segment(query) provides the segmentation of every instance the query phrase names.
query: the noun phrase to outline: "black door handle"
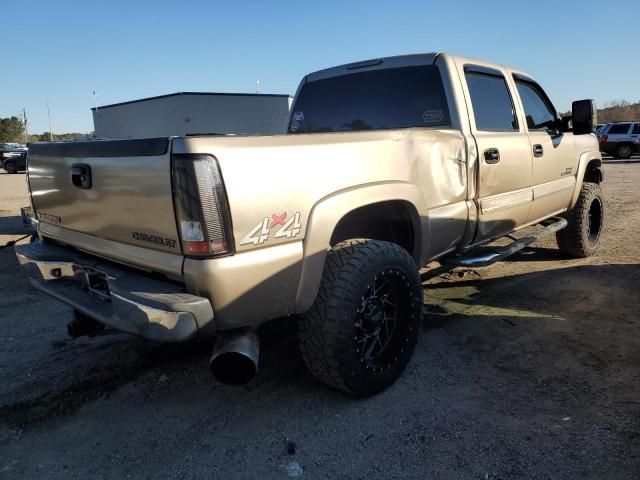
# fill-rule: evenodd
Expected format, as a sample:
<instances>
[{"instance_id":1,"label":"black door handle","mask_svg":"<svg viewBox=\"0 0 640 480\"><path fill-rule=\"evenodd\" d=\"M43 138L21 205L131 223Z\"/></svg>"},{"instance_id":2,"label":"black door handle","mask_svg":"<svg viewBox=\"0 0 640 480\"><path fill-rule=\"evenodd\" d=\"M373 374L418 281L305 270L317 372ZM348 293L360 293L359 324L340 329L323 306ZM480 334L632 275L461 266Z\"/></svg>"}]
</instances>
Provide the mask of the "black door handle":
<instances>
[{"instance_id":1,"label":"black door handle","mask_svg":"<svg viewBox=\"0 0 640 480\"><path fill-rule=\"evenodd\" d=\"M92 184L91 173L91 169L89 165L85 164L73 164L70 169L70 173L72 184L77 187L83 189L87 189L91 188Z\"/></svg>"},{"instance_id":2,"label":"black door handle","mask_svg":"<svg viewBox=\"0 0 640 480\"><path fill-rule=\"evenodd\" d=\"M499 162L500 160L499 150L495 148L490 148L484 151L484 158L486 163L490 164L494 164Z\"/></svg>"},{"instance_id":3,"label":"black door handle","mask_svg":"<svg viewBox=\"0 0 640 480\"><path fill-rule=\"evenodd\" d=\"M533 145L533 151L534 157L539 157L543 156L543 149L542 145L538 144L534 144L536 145Z\"/></svg>"}]
</instances>

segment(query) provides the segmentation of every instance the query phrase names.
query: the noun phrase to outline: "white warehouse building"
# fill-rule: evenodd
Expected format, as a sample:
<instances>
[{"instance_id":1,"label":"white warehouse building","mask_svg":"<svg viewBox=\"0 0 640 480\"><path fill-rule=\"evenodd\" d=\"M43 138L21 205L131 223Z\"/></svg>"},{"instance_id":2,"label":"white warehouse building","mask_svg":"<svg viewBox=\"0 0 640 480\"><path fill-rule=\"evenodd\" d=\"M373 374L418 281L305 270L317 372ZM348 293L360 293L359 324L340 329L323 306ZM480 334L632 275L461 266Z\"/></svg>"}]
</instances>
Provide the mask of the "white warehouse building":
<instances>
[{"instance_id":1,"label":"white warehouse building","mask_svg":"<svg viewBox=\"0 0 640 480\"><path fill-rule=\"evenodd\" d=\"M104 139L162 137L176 135L181 136L203 134L285 134L291 99L290 95L221 93L180 92L176 93L92 108L95 136Z\"/></svg>"}]
</instances>

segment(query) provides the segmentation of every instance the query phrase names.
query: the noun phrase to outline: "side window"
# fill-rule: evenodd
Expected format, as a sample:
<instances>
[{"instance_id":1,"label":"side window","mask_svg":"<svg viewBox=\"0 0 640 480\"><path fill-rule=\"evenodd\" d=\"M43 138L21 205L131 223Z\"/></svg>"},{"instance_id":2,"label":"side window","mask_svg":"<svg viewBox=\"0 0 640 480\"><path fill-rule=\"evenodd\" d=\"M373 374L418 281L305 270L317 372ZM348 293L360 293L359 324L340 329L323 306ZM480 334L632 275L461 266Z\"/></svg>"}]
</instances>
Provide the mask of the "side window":
<instances>
[{"instance_id":1,"label":"side window","mask_svg":"<svg viewBox=\"0 0 640 480\"><path fill-rule=\"evenodd\" d=\"M523 105L528 129L530 130L549 129L555 128L556 112L536 86L528 82L524 82L516 79L516 85Z\"/></svg>"},{"instance_id":2,"label":"side window","mask_svg":"<svg viewBox=\"0 0 640 480\"><path fill-rule=\"evenodd\" d=\"M640 135L640 123L636 123L634 126L632 133L634 135Z\"/></svg>"},{"instance_id":3,"label":"side window","mask_svg":"<svg viewBox=\"0 0 640 480\"><path fill-rule=\"evenodd\" d=\"M630 125L632 124L628 123L618 123L620 124L615 124L611 125L609 129L608 134L623 134L623 135L628 133Z\"/></svg>"},{"instance_id":4,"label":"side window","mask_svg":"<svg viewBox=\"0 0 640 480\"><path fill-rule=\"evenodd\" d=\"M482 73L471 70L465 72L466 81L469 89L477 130L484 131L505 131L510 132L518 130L518 124L510 94L504 76Z\"/></svg>"}]
</instances>

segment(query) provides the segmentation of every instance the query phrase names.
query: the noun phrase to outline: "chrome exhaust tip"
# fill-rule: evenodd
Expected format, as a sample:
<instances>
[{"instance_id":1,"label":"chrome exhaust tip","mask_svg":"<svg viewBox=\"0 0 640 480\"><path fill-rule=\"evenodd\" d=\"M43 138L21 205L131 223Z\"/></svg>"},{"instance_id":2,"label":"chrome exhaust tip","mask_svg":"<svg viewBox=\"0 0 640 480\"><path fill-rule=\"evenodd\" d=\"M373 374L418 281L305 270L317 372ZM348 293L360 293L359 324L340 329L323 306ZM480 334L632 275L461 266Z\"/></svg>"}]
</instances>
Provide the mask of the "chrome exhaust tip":
<instances>
[{"instance_id":1,"label":"chrome exhaust tip","mask_svg":"<svg viewBox=\"0 0 640 480\"><path fill-rule=\"evenodd\" d=\"M256 332L248 328L226 332L221 332L217 334L210 362L210 369L215 378L222 383L230 385L240 385L248 382L256 376L258 368L259 352L259 338Z\"/></svg>"}]
</instances>

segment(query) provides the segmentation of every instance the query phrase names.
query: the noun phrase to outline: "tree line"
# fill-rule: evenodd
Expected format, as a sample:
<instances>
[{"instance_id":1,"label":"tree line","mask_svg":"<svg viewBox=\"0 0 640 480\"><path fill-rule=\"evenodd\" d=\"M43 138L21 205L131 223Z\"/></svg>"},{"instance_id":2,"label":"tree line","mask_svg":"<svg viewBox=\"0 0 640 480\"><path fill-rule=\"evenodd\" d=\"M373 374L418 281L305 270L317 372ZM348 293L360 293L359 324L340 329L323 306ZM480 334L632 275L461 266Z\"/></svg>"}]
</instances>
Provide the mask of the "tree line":
<instances>
[{"instance_id":1,"label":"tree line","mask_svg":"<svg viewBox=\"0 0 640 480\"><path fill-rule=\"evenodd\" d=\"M24 125L21 119L15 116L7 118L0 118L0 143L13 142L19 142L24 141Z\"/></svg>"},{"instance_id":2,"label":"tree line","mask_svg":"<svg viewBox=\"0 0 640 480\"><path fill-rule=\"evenodd\" d=\"M640 100L636 103L632 103L622 100L605 104L603 109L598 109L598 123L607 123L619 121L640 121Z\"/></svg>"},{"instance_id":3,"label":"tree line","mask_svg":"<svg viewBox=\"0 0 640 480\"><path fill-rule=\"evenodd\" d=\"M0 118L0 143L25 143L29 143L43 141L72 141L81 138L86 138L85 134L73 132L58 134L51 134L47 131L40 134L28 134L25 140L25 126L23 120L13 115L12 117Z\"/></svg>"}]
</instances>

